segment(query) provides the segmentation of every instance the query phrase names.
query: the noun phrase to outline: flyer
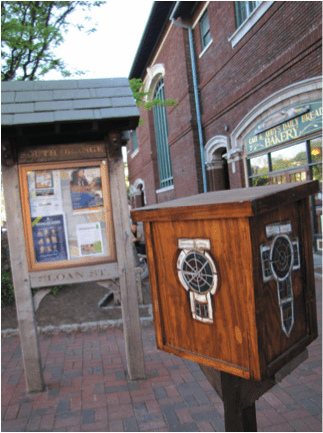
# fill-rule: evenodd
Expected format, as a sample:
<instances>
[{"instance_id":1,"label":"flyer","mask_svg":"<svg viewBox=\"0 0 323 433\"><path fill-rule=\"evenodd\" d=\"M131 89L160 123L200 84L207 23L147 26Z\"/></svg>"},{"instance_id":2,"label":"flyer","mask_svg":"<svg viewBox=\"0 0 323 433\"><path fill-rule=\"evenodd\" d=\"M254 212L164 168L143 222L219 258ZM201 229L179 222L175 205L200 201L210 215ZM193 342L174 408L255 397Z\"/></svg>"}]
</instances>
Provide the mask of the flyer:
<instances>
[{"instance_id":1,"label":"flyer","mask_svg":"<svg viewBox=\"0 0 323 433\"><path fill-rule=\"evenodd\" d=\"M66 260L69 258L68 253L64 215L39 216L31 219L33 240L34 246L36 263L48 262Z\"/></svg>"},{"instance_id":2,"label":"flyer","mask_svg":"<svg viewBox=\"0 0 323 433\"><path fill-rule=\"evenodd\" d=\"M76 226L77 237L78 245L80 256L99 255L103 254L103 247L101 225L98 221L97 223L92 223L80 224Z\"/></svg>"},{"instance_id":3,"label":"flyer","mask_svg":"<svg viewBox=\"0 0 323 433\"><path fill-rule=\"evenodd\" d=\"M72 206L73 212L87 212L100 210L103 206L102 182L100 170L100 167L84 167L71 170L69 170L70 184Z\"/></svg>"},{"instance_id":4,"label":"flyer","mask_svg":"<svg viewBox=\"0 0 323 433\"><path fill-rule=\"evenodd\" d=\"M63 212L62 207L62 203L60 179L60 170L40 170L38 171L32 171L27 174L28 185L31 217L43 216L59 214Z\"/></svg>"}]
</instances>

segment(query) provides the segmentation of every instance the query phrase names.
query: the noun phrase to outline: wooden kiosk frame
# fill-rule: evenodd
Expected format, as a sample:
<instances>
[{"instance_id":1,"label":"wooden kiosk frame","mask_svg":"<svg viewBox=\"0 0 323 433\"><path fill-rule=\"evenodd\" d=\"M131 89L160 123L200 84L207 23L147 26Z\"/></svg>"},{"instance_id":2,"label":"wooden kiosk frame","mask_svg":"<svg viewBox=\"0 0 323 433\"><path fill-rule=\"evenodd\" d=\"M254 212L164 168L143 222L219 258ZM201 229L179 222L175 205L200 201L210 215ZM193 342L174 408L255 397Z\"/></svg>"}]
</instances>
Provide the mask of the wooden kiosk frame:
<instances>
[{"instance_id":1,"label":"wooden kiosk frame","mask_svg":"<svg viewBox=\"0 0 323 433\"><path fill-rule=\"evenodd\" d=\"M86 265L116 262L116 256L114 235L112 213L108 169L108 159L103 160L92 160L67 162L43 163L28 165L20 165L19 170L20 192L22 200L23 219L24 223L26 242L28 267L30 271L38 271L50 269L58 269ZM80 168L87 168L91 167L99 168L102 182L102 205L97 209L97 213L104 214L104 221L107 237L107 253L99 255L98 257L91 255L72 260L48 261L37 263L35 256L35 248L34 244L31 220L32 220L30 205L30 198L28 192L28 185L27 174L31 172L42 171L50 172L63 170L64 171L75 169L75 167ZM87 212L95 212L91 208Z\"/></svg>"},{"instance_id":2,"label":"wooden kiosk frame","mask_svg":"<svg viewBox=\"0 0 323 433\"><path fill-rule=\"evenodd\" d=\"M119 279L120 293L128 377L132 380L142 379L146 377L141 334L134 257L124 172L124 165L121 149L127 142L129 135L127 131L135 129L139 121L139 114L128 80L124 78L108 79L47 81L29 82L10 82L2 84L2 179L7 217L7 229L18 322L27 388L27 392L41 392L45 388L34 305L31 288L40 288L63 284ZM93 181L95 173L91 173L92 179L91 188L79 191L72 187L67 175L75 168L91 171L98 167L100 185ZM29 191L28 172L41 171L34 179L33 191ZM55 182L65 191L60 198ZM86 183L78 182L72 186L84 187ZM48 192L48 203L41 200ZM78 212L80 203L85 212ZM90 201L83 203L88 193ZM36 244L46 248L36 250Z\"/></svg>"}]
</instances>

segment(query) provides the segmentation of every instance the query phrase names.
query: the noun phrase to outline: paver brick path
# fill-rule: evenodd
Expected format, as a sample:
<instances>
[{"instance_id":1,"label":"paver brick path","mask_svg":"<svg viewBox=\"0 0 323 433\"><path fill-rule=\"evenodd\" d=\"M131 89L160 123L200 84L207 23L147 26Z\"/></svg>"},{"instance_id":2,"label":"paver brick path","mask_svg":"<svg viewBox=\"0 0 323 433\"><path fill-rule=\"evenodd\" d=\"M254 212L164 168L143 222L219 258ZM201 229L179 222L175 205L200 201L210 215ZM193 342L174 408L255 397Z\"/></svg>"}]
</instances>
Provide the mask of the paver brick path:
<instances>
[{"instance_id":1,"label":"paver brick path","mask_svg":"<svg viewBox=\"0 0 323 433\"><path fill-rule=\"evenodd\" d=\"M19 337L4 337L2 343L2 431L92 431L203 431L224 431L223 403L204 376L197 364L156 349L153 326L142 329L147 379L136 382L127 381L125 365L125 349L122 331L113 329L83 333L59 334L40 337L40 343L46 390L38 395L27 395ZM320 337L309 346L309 358L288 376L258 400L256 404L258 431L322 431L321 413L322 403L322 297L321 292L322 280L318 277L316 281Z\"/></svg>"}]
</instances>

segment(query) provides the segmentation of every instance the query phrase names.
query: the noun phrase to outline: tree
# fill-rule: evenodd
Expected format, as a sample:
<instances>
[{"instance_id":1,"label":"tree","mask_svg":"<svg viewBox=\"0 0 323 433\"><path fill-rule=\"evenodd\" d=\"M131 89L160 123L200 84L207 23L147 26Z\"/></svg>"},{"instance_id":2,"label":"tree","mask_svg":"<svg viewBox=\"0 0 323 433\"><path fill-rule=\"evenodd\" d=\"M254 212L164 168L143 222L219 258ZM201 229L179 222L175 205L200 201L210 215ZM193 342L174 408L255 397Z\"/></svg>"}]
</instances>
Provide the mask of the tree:
<instances>
[{"instance_id":1,"label":"tree","mask_svg":"<svg viewBox=\"0 0 323 433\"><path fill-rule=\"evenodd\" d=\"M55 56L53 50L64 41L64 36L70 27L74 26L89 33L95 31L95 27L85 29L84 24L73 25L68 20L70 16L76 9L86 12L90 12L92 8L101 6L106 1L1 1L1 52L2 62L1 81L22 80L35 80L52 70L59 70L64 77L70 76L71 72L67 70L67 66L63 60ZM91 21L86 15L84 21ZM76 70L76 74L83 73Z\"/></svg>"}]
</instances>

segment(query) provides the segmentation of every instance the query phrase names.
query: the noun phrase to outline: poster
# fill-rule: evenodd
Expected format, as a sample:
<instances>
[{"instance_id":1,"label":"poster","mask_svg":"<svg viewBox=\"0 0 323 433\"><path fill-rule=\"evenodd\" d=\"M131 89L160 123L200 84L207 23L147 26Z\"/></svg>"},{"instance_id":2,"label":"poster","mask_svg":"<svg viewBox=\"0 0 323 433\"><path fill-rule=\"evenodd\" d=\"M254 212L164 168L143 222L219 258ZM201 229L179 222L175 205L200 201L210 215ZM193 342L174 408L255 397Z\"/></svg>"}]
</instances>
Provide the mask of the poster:
<instances>
[{"instance_id":1,"label":"poster","mask_svg":"<svg viewBox=\"0 0 323 433\"><path fill-rule=\"evenodd\" d=\"M76 226L78 246L80 254L80 256L98 255L103 254L103 247L101 225L98 221L97 223L92 223L80 224Z\"/></svg>"},{"instance_id":2,"label":"poster","mask_svg":"<svg viewBox=\"0 0 323 433\"><path fill-rule=\"evenodd\" d=\"M66 233L64 215L39 216L32 219L32 231L36 263L48 262L66 260L68 259Z\"/></svg>"},{"instance_id":3,"label":"poster","mask_svg":"<svg viewBox=\"0 0 323 433\"><path fill-rule=\"evenodd\" d=\"M36 171L28 172L27 179L28 179L29 201L30 203L31 217L34 218L38 216L44 216L63 213L62 204L60 180L60 170L40 170Z\"/></svg>"},{"instance_id":4,"label":"poster","mask_svg":"<svg viewBox=\"0 0 323 433\"><path fill-rule=\"evenodd\" d=\"M43 196L54 195L53 173L50 169L45 171L36 171L34 172L35 176L35 184L36 196Z\"/></svg>"},{"instance_id":5,"label":"poster","mask_svg":"<svg viewBox=\"0 0 323 433\"><path fill-rule=\"evenodd\" d=\"M84 167L80 168L77 168L73 170L69 170L71 199L73 212L87 212L100 210L103 206L102 182L100 170L100 167Z\"/></svg>"}]
</instances>

